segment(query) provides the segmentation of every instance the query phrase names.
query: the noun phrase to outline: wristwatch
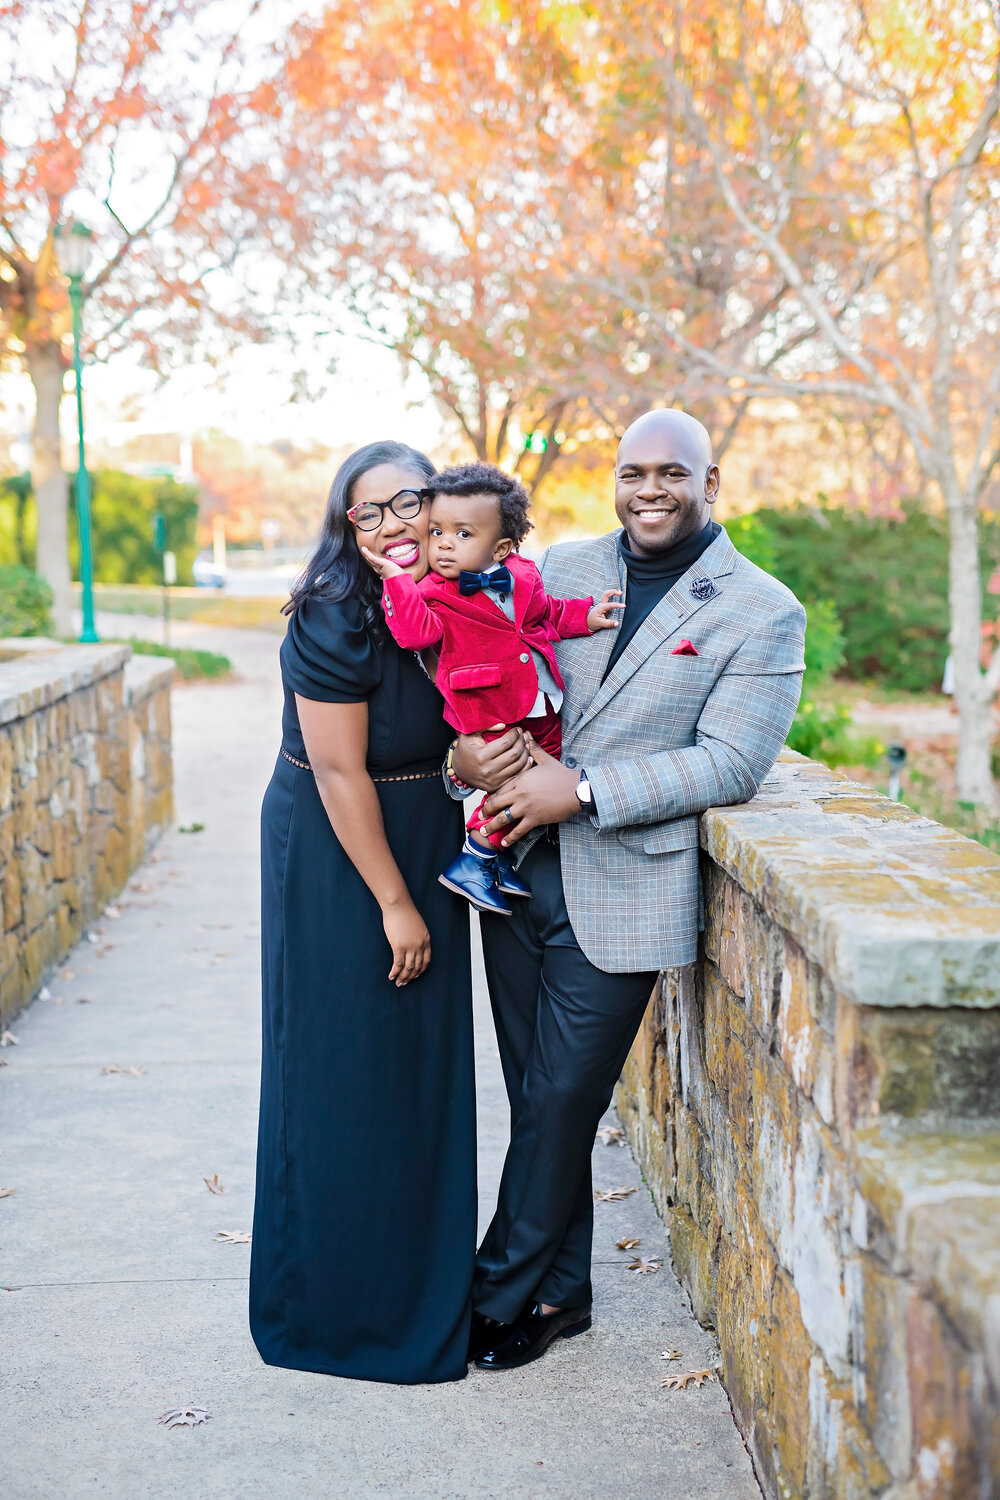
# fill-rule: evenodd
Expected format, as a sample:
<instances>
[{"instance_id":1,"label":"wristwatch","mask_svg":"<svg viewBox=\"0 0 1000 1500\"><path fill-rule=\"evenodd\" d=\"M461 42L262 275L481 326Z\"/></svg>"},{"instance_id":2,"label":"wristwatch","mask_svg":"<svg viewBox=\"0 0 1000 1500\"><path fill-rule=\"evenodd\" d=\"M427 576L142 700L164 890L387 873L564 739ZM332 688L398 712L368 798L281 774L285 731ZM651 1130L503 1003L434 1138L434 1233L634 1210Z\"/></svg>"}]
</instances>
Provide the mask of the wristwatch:
<instances>
[{"instance_id":1,"label":"wristwatch","mask_svg":"<svg viewBox=\"0 0 1000 1500\"><path fill-rule=\"evenodd\" d=\"M582 808L589 811L593 809L593 792L585 770L582 770L575 790L576 796Z\"/></svg>"}]
</instances>

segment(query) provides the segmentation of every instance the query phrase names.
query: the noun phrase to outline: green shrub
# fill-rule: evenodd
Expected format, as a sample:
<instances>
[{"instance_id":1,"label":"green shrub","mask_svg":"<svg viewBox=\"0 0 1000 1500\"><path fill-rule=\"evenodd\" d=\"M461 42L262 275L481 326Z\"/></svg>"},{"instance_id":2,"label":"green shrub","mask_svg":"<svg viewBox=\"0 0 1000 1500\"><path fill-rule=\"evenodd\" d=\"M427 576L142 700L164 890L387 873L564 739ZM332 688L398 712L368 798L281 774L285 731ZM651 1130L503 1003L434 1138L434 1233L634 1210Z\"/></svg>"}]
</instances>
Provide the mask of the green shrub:
<instances>
[{"instance_id":1,"label":"green shrub","mask_svg":"<svg viewBox=\"0 0 1000 1500\"><path fill-rule=\"evenodd\" d=\"M111 469L95 471L92 478L92 525L95 582L106 584L159 584L162 577L161 559L153 544L153 515L159 510L166 518L166 546L176 554L179 584L192 583L191 567L197 552L196 535L198 508L197 489L165 477L144 478ZM0 479L0 563L34 567L37 509L28 474ZM79 558L75 502L75 476L69 476L68 517L70 563L74 576L78 576Z\"/></svg>"},{"instance_id":2,"label":"green shrub","mask_svg":"<svg viewBox=\"0 0 1000 1500\"><path fill-rule=\"evenodd\" d=\"M857 681L878 680L883 687L913 691L939 690L948 649L948 519L913 500L904 502L902 518L879 517L825 503L759 510L741 519L767 531L773 550L773 567L761 562L803 600L827 599L835 605L844 632L843 674ZM997 599L985 593L986 584L1000 562L1000 526L995 518L985 517L981 526L985 618L996 617Z\"/></svg>"},{"instance_id":3,"label":"green shrub","mask_svg":"<svg viewBox=\"0 0 1000 1500\"><path fill-rule=\"evenodd\" d=\"M21 565L0 566L0 637L43 636L51 633L52 625L50 614L53 598L51 587L32 571Z\"/></svg>"}]
</instances>

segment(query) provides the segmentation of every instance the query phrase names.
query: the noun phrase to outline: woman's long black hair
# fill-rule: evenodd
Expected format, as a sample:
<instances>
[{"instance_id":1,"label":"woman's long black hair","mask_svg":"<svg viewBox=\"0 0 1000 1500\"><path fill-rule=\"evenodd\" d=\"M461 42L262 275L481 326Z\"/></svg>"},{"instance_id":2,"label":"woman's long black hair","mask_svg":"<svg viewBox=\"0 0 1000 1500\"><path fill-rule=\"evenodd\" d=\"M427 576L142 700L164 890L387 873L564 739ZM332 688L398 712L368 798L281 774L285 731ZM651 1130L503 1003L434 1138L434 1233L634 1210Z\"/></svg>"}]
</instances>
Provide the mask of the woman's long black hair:
<instances>
[{"instance_id":1,"label":"woman's long black hair","mask_svg":"<svg viewBox=\"0 0 1000 1500\"><path fill-rule=\"evenodd\" d=\"M338 469L330 489L320 538L303 571L292 585L291 595L282 612L289 615L311 597L337 601L350 597L361 602L365 628L381 634L384 624L380 602L382 583L363 558L356 541L354 529L346 514L353 502L353 490L358 479L372 468L387 464L413 471L426 483L435 472L434 466L424 454L401 442L387 440L367 444L349 456Z\"/></svg>"}]
</instances>

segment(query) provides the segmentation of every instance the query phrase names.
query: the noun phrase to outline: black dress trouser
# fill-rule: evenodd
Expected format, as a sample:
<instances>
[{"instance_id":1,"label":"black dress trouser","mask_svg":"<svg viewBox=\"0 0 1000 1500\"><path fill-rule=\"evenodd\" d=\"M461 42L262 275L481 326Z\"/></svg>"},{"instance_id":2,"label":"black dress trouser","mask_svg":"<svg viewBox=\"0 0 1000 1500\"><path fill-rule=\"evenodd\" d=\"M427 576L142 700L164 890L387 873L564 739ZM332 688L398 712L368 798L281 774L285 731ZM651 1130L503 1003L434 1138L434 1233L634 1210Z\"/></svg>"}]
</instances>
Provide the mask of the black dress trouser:
<instances>
[{"instance_id":1,"label":"black dress trouser","mask_svg":"<svg viewBox=\"0 0 1000 1500\"><path fill-rule=\"evenodd\" d=\"M477 1255L473 1300L476 1310L508 1323L532 1300L567 1307L589 1304L593 1209L590 1160L597 1125L609 1102L656 981L657 971L617 975L597 969L580 950L565 907L558 846L543 836L529 852L517 872L531 888L532 900L511 898L512 917L481 916L481 929L494 1019L511 1112L511 1138L502 1175L497 1209Z\"/></svg>"}]
</instances>

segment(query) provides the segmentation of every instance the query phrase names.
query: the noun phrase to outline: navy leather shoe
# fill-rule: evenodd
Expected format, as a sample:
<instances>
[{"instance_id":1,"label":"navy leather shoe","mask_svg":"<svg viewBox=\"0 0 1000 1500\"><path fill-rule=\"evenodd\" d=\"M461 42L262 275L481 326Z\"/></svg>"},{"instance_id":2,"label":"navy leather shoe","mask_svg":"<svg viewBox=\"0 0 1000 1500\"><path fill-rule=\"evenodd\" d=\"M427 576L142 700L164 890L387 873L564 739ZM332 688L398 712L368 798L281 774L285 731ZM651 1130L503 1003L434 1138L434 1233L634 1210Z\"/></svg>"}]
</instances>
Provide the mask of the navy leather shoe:
<instances>
[{"instance_id":1,"label":"navy leather shoe","mask_svg":"<svg viewBox=\"0 0 1000 1500\"><path fill-rule=\"evenodd\" d=\"M511 910L500 893L496 881L495 859L481 859L463 850L449 865L439 877L440 883L468 900L477 910L507 916L511 916Z\"/></svg>"},{"instance_id":2,"label":"navy leather shoe","mask_svg":"<svg viewBox=\"0 0 1000 1500\"><path fill-rule=\"evenodd\" d=\"M517 1368L539 1358L557 1337L569 1338L589 1330L592 1323L591 1306L561 1309L549 1314L542 1313L538 1304L532 1304L513 1324L500 1330L503 1336L474 1360L477 1369L508 1370Z\"/></svg>"},{"instance_id":3,"label":"navy leather shoe","mask_svg":"<svg viewBox=\"0 0 1000 1500\"><path fill-rule=\"evenodd\" d=\"M521 897L531 899L532 893L530 889L517 873L509 857L498 854L496 861L496 883L498 888L504 895Z\"/></svg>"}]
</instances>

